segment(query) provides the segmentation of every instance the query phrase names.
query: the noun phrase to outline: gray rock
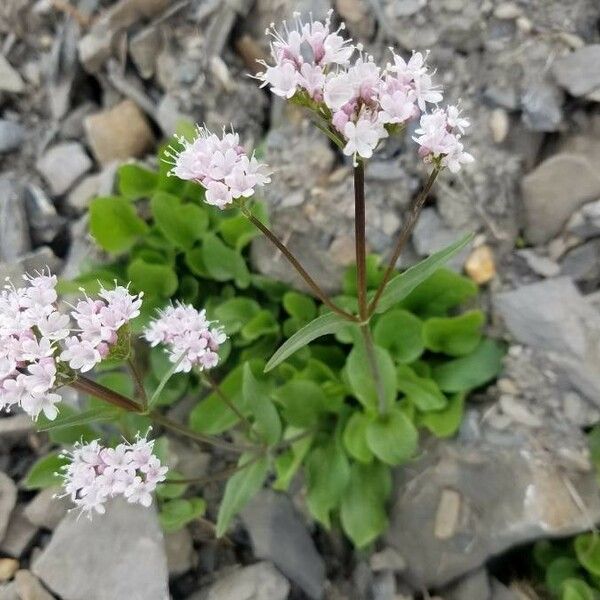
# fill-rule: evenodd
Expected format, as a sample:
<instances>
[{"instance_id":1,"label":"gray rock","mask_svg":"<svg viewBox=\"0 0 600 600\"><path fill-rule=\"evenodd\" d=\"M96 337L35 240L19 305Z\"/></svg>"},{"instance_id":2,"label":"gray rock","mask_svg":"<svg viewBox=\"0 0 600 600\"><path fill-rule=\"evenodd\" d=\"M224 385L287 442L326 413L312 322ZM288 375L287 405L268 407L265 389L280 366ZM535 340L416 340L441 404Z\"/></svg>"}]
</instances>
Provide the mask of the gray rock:
<instances>
[{"instance_id":1,"label":"gray rock","mask_svg":"<svg viewBox=\"0 0 600 600\"><path fill-rule=\"evenodd\" d=\"M568 231L581 238L586 239L600 235L600 199L596 201L587 203L572 216L567 226ZM600 152L599 152L597 161L600 162Z\"/></svg>"},{"instance_id":2,"label":"gray rock","mask_svg":"<svg viewBox=\"0 0 600 600\"><path fill-rule=\"evenodd\" d=\"M165 546L169 575L175 577L183 574L190 570L194 564L195 557L191 533L186 527L175 532L165 534Z\"/></svg>"},{"instance_id":3,"label":"gray rock","mask_svg":"<svg viewBox=\"0 0 600 600\"><path fill-rule=\"evenodd\" d=\"M530 269L535 272L535 273L544 277L556 277L560 272L560 265L554 261L547 257L540 255L531 249L523 249L517 251L517 255L523 257Z\"/></svg>"},{"instance_id":4,"label":"gray rock","mask_svg":"<svg viewBox=\"0 0 600 600\"><path fill-rule=\"evenodd\" d=\"M290 585L286 578L269 562L261 562L247 567L236 569L221 576L209 589L206 595L191 596L188 600L200 600L201 596L207 600L287 600L290 589Z\"/></svg>"},{"instance_id":5,"label":"gray rock","mask_svg":"<svg viewBox=\"0 0 600 600\"><path fill-rule=\"evenodd\" d=\"M168 574L163 535L158 522L156 511L128 503L122 499L115 499L108 505L106 514L90 520L78 518L76 512L69 513L55 530L50 542L33 564L33 571L47 587L65 600L115 600L121 598L131 600L168 600Z\"/></svg>"},{"instance_id":6,"label":"gray rock","mask_svg":"<svg viewBox=\"0 0 600 600\"><path fill-rule=\"evenodd\" d=\"M525 124L530 130L547 132L558 130L563 118L562 106L564 95L561 90L551 83L545 81L541 81L529 86L523 93L521 103L523 112L522 117Z\"/></svg>"},{"instance_id":7,"label":"gray rock","mask_svg":"<svg viewBox=\"0 0 600 600\"><path fill-rule=\"evenodd\" d=\"M21 568L15 575L15 580L16 590L21 600L53 600L54 598L42 585L38 579L29 571Z\"/></svg>"},{"instance_id":8,"label":"gray rock","mask_svg":"<svg viewBox=\"0 0 600 600\"><path fill-rule=\"evenodd\" d=\"M25 85L19 73L12 67L3 54L0 54L0 91L3 91L11 93L22 93L25 89Z\"/></svg>"},{"instance_id":9,"label":"gray rock","mask_svg":"<svg viewBox=\"0 0 600 600\"><path fill-rule=\"evenodd\" d=\"M520 342L542 350L548 353L555 365L565 371L575 387L597 405L600 405L600 373L597 368L600 363L600 313L591 307L568 278L561 277L523 286L513 290L497 294L494 299L494 307L502 317L511 334Z\"/></svg>"},{"instance_id":10,"label":"gray rock","mask_svg":"<svg viewBox=\"0 0 600 600\"><path fill-rule=\"evenodd\" d=\"M0 118L0 154L10 152L19 148L21 145L25 137L25 129L18 123Z\"/></svg>"},{"instance_id":11,"label":"gray rock","mask_svg":"<svg viewBox=\"0 0 600 600\"><path fill-rule=\"evenodd\" d=\"M566 153L560 153L542 162L538 167L523 178L521 186L526 218L526 237L533 243L545 243L559 233L574 211L581 207L585 203L600 197L600 177L595 169L584 156Z\"/></svg>"},{"instance_id":12,"label":"gray rock","mask_svg":"<svg viewBox=\"0 0 600 600\"><path fill-rule=\"evenodd\" d=\"M301 517L297 512L288 496L266 489L256 495L241 513L242 520L250 535L255 556L273 562L284 575L301 587L310 598L317 599L322 598L325 579L325 563L318 553Z\"/></svg>"},{"instance_id":13,"label":"gray rock","mask_svg":"<svg viewBox=\"0 0 600 600\"><path fill-rule=\"evenodd\" d=\"M552 71L558 83L568 91L572 96L582 96L594 91L600 87L600 44L592 44L576 50L568 55L558 58L554 63L552 67Z\"/></svg>"},{"instance_id":14,"label":"gray rock","mask_svg":"<svg viewBox=\"0 0 600 600\"><path fill-rule=\"evenodd\" d=\"M16 585L14 581L4 585L0 586L0 600L22 600L17 592Z\"/></svg>"},{"instance_id":15,"label":"gray rock","mask_svg":"<svg viewBox=\"0 0 600 600\"><path fill-rule=\"evenodd\" d=\"M457 582L445 589L442 593L444 600L492 600L492 592L488 576L486 570L481 568L467 575Z\"/></svg>"},{"instance_id":16,"label":"gray rock","mask_svg":"<svg viewBox=\"0 0 600 600\"><path fill-rule=\"evenodd\" d=\"M77 180L91 168L92 162L81 144L74 142L68 142L55 145L45 152L43 156L36 162L36 168L42 175L50 187L52 194L56 195L60 195L68 191Z\"/></svg>"},{"instance_id":17,"label":"gray rock","mask_svg":"<svg viewBox=\"0 0 600 600\"><path fill-rule=\"evenodd\" d=\"M24 255L14 262L8 263L0 262L0 282L8 277L15 283L19 282L23 274L27 273L31 273L49 268L52 272L57 273L60 268L61 262L53 253L49 247L43 246L30 253Z\"/></svg>"},{"instance_id":18,"label":"gray rock","mask_svg":"<svg viewBox=\"0 0 600 600\"><path fill-rule=\"evenodd\" d=\"M396 479L396 498L391 511L391 523L385 541L399 550L408 562L403 577L417 589L443 586L481 566L491 557L517 545L542 537L566 536L589 528L590 524L600 517L600 503L594 471L564 470L554 465L543 446L529 437L510 430L489 440L474 432L462 434L456 441L429 440L421 449L421 457L398 471ZM482 414L478 413L473 420L481 424ZM586 507L585 515L580 509L580 500Z\"/></svg>"},{"instance_id":19,"label":"gray rock","mask_svg":"<svg viewBox=\"0 0 600 600\"><path fill-rule=\"evenodd\" d=\"M71 503L67 497L57 497L61 489L56 487L50 487L39 492L26 506L24 510L24 514L31 524L37 527L54 530L72 507Z\"/></svg>"},{"instance_id":20,"label":"gray rock","mask_svg":"<svg viewBox=\"0 0 600 600\"><path fill-rule=\"evenodd\" d=\"M129 51L133 62L141 75L144 79L148 79L154 75L156 67L156 61L162 46L162 37L160 29L154 25L143 29L133 36L129 44Z\"/></svg>"},{"instance_id":21,"label":"gray rock","mask_svg":"<svg viewBox=\"0 0 600 600\"><path fill-rule=\"evenodd\" d=\"M0 178L0 260L13 262L29 250L30 246L29 232L22 191L13 178L4 176Z\"/></svg>"},{"instance_id":22,"label":"gray rock","mask_svg":"<svg viewBox=\"0 0 600 600\"><path fill-rule=\"evenodd\" d=\"M492 593L491 600L524 600L524 596L518 595L498 581L493 578L491 582Z\"/></svg>"},{"instance_id":23,"label":"gray rock","mask_svg":"<svg viewBox=\"0 0 600 600\"><path fill-rule=\"evenodd\" d=\"M424 257L441 250L461 238L467 232L454 230L446 225L439 216L435 208L425 208L422 212L416 225L413 232L412 239L414 247L418 254ZM467 248L461 252L449 261L449 266L457 269L461 269L471 248Z\"/></svg>"},{"instance_id":24,"label":"gray rock","mask_svg":"<svg viewBox=\"0 0 600 600\"><path fill-rule=\"evenodd\" d=\"M3 416L0 420L0 439L5 440L17 440L27 436L31 432L35 431L35 425L31 418L26 413L23 413L12 416Z\"/></svg>"},{"instance_id":25,"label":"gray rock","mask_svg":"<svg viewBox=\"0 0 600 600\"><path fill-rule=\"evenodd\" d=\"M29 223L32 230L32 235L34 244L45 243L49 243L53 241L65 224L65 218L59 215L54 205L41 188L32 184L27 184L24 191L25 204Z\"/></svg>"},{"instance_id":26,"label":"gray rock","mask_svg":"<svg viewBox=\"0 0 600 600\"><path fill-rule=\"evenodd\" d=\"M66 202L69 208L79 213L84 212L88 208L90 200L95 197L98 193L100 182L100 176L97 174L84 177L68 194Z\"/></svg>"},{"instance_id":27,"label":"gray rock","mask_svg":"<svg viewBox=\"0 0 600 600\"><path fill-rule=\"evenodd\" d=\"M0 540L3 540L7 532L10 521L11 515L16 503L17 493L17 489L15 484L12 479L2 472L0 472Z\"/></svg>"},{"instance_id":28,"label":"gray rock","mask_svg":"<svg viewBox=\"0 0 600 600\"><path fill-rule=\"evenodd\" d=\"M30 546L38 530L37 526L32 525L30 521L24 516L24 509L23 505L17 505L12 513L10 521L3 540L0 546L0 551L4 554L12 556L16 558L20 558Z\"/></svg>"},{"instance_id":29,"label":"gray rock","mask_svg":"<svg viewBox=\"0 0 600 600\"><path fill-rule=\"evenodd\" d=\"M575 281L582 283L594 283L600 280L600 239L596 238L574 248L566 253L561 263L561 274L569 277Z\"/></svg>"}]
</instances>

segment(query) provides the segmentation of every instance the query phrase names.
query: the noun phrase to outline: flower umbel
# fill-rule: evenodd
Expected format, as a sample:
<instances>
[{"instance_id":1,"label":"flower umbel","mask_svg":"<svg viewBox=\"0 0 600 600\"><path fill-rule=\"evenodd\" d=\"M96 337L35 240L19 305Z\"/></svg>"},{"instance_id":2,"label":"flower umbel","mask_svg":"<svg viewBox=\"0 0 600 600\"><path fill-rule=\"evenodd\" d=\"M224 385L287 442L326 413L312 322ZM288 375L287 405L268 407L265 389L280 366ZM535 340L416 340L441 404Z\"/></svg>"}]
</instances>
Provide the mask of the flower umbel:
<instances>
[{"instance_id":1,"label":"flower umbel","mask_svg":"<svg viewBox=\"0 0 600 600\"><path fill-rule=\"evenodd\" d=\"M63 467L63 472L58 474L63 478L65 493L81 511L91 517L94 512L104 514L106 510L105 504L109 499L119 495L124 496L129 503L137 503L148 508L152 503L152 495L158 483L164 481L168 470L153 453L154 442L138 435L136 441L132 443L125 442L114 448L103 447L97 440L86 444L77 443L72 450L62 454L71 461Z\"/></svg>"},{"instance_id":2,"label":"flower umbel","mask_svg":"<svg viewBox=\"0 0 600 600\"><path fill-rule=\"evenodd\" d=\"M221 138L202 127L196 126L197 136L192 142L181 136L176 137L181 149L170 148L165 154L173 166L169 173L182 179L197 182L205 188L205 201L223 210L237 198L248 198L254 195L256 186L262 186L270 182L269 174L266 170L266 166L258 161L253 154L250 158L239 143L239 136L234 132L226 133L224 129Z\"/></svg>"},{"instance_id":3,"label":"flower umbel","mask_svg":"<svg viewBox=\"0 0 600 600\"><path fill-rule=\"evenodd\" d=\"M175 372L188 372L194 367L203 370L215 367L218 363L218 355L219 347L227 338L223 330L217 325L207 319L205 310L198 311L191 305L178 304L170 306L159 312L159 317L151 322L145 331L145 338L153 347L161 343L165 345L167 353L171 362L177 365Z\"/></svg>"}]
</instances>

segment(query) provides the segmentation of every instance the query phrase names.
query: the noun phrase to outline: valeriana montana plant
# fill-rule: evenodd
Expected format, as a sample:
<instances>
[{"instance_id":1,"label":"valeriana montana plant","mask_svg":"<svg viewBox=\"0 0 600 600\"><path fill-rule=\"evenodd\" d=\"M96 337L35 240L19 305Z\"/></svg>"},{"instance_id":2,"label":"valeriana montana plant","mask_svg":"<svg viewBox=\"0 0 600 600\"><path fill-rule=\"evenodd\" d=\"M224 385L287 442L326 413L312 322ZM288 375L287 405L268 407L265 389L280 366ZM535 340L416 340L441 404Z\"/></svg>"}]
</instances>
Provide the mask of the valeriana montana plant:
<instances>
[{"instance_id":1,"label":"valeriana montana plant","mask_svg":"<svg viewBox=\"0 0 600 600\"><path fill-rule=\"evenodd\" d=\"M0 394L7 408L18 403L63 444L68 437L55 434L100 421L114 421L127 441L101 443L96 429L84 430L84 442L32 469L28 483L57 482L46 473L57 468L73 503L90 514L104 512L115 495L146 506L158 495L162 525L170 531L203 514L206 504L188 491L206 482L167 471L163 439L148 440L136 431L165 430L237 458L233 465L207 478L228 479L217 516L216 533L223 536L239 509L268 481L277 490L286 490L296 473L303 470L308 510L326 528L337 522L358 547L368 545L386 528L386 504L391 492L391 468L409 461L417 451L420 427L442 438L454 434L460 423L466 393L496 376L503 349L481 335L485 317L479 310L449 314L477 292L472 281L440 267L470 242L469 235L399 275L394 269L433 183L445 169L455 173L474 159L464 149L461 137L469 124L456 106L441 107L442 92L432 79L423 54L415 52L408 61L391 51L388 64L381 66L332 26L331 13L325 22L284 24L280 32L271 27L272 57L257 77L271 92L305 108L319 129L352 161L355 196L356 265L345 274L341 294L330 298L268 224L255 196L276 175L245 147L233 129L213 133L198 125L191 135L177 137L163 154L162 176L129 164L121 170L120 197L98 198L91 205L91 232L104 249L118 257L113 269L104 270L100 290L60 312L52 275L29 278L25 290L8 287L0 305ZM424 187L412 202L386 266L366 254L364 173L369 159L387 137L401 135L410 121L419 122L414 131L415 150L431 171ZM253 236L248 226L265 235L302 278L313 298L251 273L241 252ZM65 384L96 398L88 410L78 414L62 404L57 389ZM186 424L172 421L160 409L188 393L199 397ZM148 199L151 219L138 216L135 201ZM115 286L107 285L107 272L119 277ZM178 298L164 307L164 298Z\"/></svg>"}]
</instances>

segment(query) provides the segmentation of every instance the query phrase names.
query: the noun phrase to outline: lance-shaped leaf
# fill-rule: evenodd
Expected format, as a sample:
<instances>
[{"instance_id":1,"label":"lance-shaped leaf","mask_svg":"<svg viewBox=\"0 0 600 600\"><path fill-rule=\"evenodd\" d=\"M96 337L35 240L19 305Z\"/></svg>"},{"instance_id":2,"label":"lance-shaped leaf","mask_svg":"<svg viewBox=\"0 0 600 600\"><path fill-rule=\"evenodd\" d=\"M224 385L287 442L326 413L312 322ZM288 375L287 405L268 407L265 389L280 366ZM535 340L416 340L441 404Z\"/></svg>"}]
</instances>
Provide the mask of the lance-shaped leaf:
<instances>
[{"instance_id":1,"label":"lance-shaped leaf","mask_svg":"<svg viewBox=\"0 0 600 600\"><path fill-rule=\"evenodd\" d=\"M348 326L349 322L337 314L331 312L320 316L315 319L298 331L283 344L275 353L268 362L265 368L265 372L268 372L294 353L308 344L312 341L322 336L336 333L344 327Z\"/></svg>"},{"instance_id":2,"label":"lance-shaped leaf","mask_svg":"<svg viewBox=\"0 0 600 600\"><path fill-rule=\"evenodd\" d=\"M389 282L382 295L376 309L375 313L383 313L406 297L415 288L467 245L473 238L473 234L468 234L461 239L442 250L433 254L424 260L394 278Z\"/></svg>"}]
</instances>

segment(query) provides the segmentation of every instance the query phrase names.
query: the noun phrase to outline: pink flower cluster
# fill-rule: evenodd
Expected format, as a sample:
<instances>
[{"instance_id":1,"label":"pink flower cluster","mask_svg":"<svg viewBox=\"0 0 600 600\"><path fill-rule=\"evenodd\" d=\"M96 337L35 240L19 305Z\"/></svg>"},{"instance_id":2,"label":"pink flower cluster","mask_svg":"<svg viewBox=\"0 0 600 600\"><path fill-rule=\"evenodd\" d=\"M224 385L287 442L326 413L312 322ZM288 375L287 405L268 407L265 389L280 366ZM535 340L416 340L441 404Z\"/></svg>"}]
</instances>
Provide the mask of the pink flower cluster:
<instances>
[{"instance_id":1,"label":"pink flower cluster","mask_svg":"<svg viewBox=\"0 0 600 600\"><path fill-rule=\"evenodd\" d=\"M57 281L56 276L41 274L35 277L24 276L27 286L18 289L8 283L0 293L0 406L5 409L18 405L35 419L43 412L47 418L54 419L58 412L55 405L61 400L60 396L52 391L56 381L57 363L56 353L58 341L64 339L69 333L69 317L58 312L56 308L57 294L55 288Z\"/></svg>"},{"instance_id":2,"label":"pink flower cluster","mask_svg":"<svg viewBox=\"0 0 600 600\"><path fill-rule=\"evenodd\" d=\"M166 345L170 361L177 365L175 372L188 372L194 367L203 370L215 367L218 363L219 358L218 353L220 344L224 343L227 338L222 329L207 319L205 310L198 311L191 305L186 305L179 303L174 306L169 306L159 312L159 317L151 322L145 331L145 338L153 347L162 344Z\"/></svg>"},{"instance_id":3,"label":"pink flower cluster","mask_svg":"<svg viewBox=\"0 0 600 600\"><path fill-rule=\"evenodd\" d=\"M372 58L364 55L360 44L355 45L338 35L345 25L332 32L330 11L325 23L317 22L304 23L295 15L295 27L290 30L284 21L283 33L277 32L273 26L266 32L275 39L270 46L274 65L262 63L266 70L257 76L274 94L289 99L295 98L311 107L322 118L326 119L344 143L343 152L349 156L370 158L379 142L400 126L420 116L425 117L428 105L441 102L443 97L440 89L434 85L423 54L418 51L407 61L392 51L393 62L381 69ZM456 171L461 163L470 162L457 136L447 122L426 120L427 128L438 127L437 137L444 137L444 153L421 153L428 157L446 155L453 155L447 162ZM462 118L463 129L468 123Z\"/></svg>"},{"instance_id":4,"label":"pink flower cluster","mask_svg":"<svg viewBox=\"0 0 600 600\"><path fill-rule=\"evenodd\" d=\"M153 453L154 440L149 441L139 435L134 443L121 443L114 449L101 446L98 440L85 444L76 444L72 451L63 454L70 462L63 467L63 472L58 474L63 478L65 492L79 509L90 516L95 512L103 515L106 509L105 504L111 498L121 495L125 497L129 503L137 503L148 508L152 502L152 495L158 483L164 481L168 470Z\"/></svg>"},{"instance_id":5,"label":"pink flower cluster","mask_svg":"<svg viewBox=\"0 0 600 600\"><path fill-rule=\"evenodd\" d=\"M102 360L116 340L118 329L128 321L138 315L141 302L140 297L131 295L125 288L118 286L113 290L102 289L100 293L102 300L91 300L87 298L79 303L71 315L80 328L78 335L69 338L71 320L69 315L61 313L57 307L56 276L49 273L23 277L27 284L19 289L8 283L0 293L0 408L19 406L35 420L42 413L49 419L54 420L58 413L56 405L62 397L54 391L57 386L57 372L61 362L68 362L72 369L86 371Z\"/></svg>"},{"instance_id":6,"label":"pink flower cluster","mask_svg":"<svg viewBox=\"0 0 600 600\"><path fill-rule=\"evenodd\" d=\"M173 167L169 173L182 179L197 182L205 188L205 199L207 203L223 209L240 197L248 198L255 194L255 186L263 186L271 181L265 165L259 162L253 155L249 158L239 143L239 135L233 132L223 134L220 138L197 125L197 136L192 142L180 136L175 137L182 147L178 150L171 147L165 155L171 159Z\"/></svg>"},{"instance_id":7,"label":"pink flower cluster","mask_svg":"<svg viewBox=\"0 0 600 600\"><path fill-rule=\"evenodd\" d=\"M71 368L83 372L91 370L107 356L112 345L117 342L119 329L129 321L139 316L143 293L132 295L124 286L117 286L112 290L107 290L102 287L99 293L99 299L92 299L87 297L77 303L71 314L79 329L78 335L72 336L65 340L66 349L60 355L61 360L68 362Z\"/></svg>"},{"instance_id":8,"label":"pink flower cluster","mask_svg":"<svg viewBox=\"0 0 600 600\"><path fill-rule=\"evenodd\" d=\"M469 125L469 121L461 117L458 108L454 106L450 106L445 109L436 109L432 113L421 115L420 126L416 131L417 136L413 138L420 146L419 155L428 162L439 161L441 166L446 167L453 173L459 172L462 164L472 163L474 159L472 155L465 151L463 145L460 141L461 135Z\"/></svg>"}]
</instances>

